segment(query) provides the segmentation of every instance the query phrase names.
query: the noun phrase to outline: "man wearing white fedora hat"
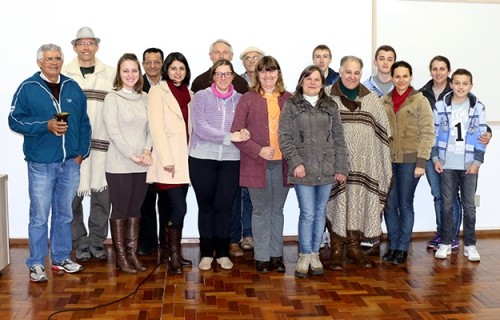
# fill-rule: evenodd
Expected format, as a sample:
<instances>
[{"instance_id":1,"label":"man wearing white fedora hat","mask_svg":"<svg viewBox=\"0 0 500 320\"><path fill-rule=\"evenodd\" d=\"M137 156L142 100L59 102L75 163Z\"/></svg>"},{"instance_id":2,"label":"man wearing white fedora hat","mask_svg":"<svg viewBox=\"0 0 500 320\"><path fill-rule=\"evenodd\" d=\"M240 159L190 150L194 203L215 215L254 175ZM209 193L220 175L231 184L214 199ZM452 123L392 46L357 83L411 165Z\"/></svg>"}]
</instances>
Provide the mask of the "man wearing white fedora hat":
<instances>
[{"instance_id":1,"label":"man wearing white fedora hat","mask_svg":"<svg viewBox=\"0 0 500 320\"><path fill-rule=\"evenodd\" d=\"M80 261L88 261L92 256L98 260L107 260L107 254L102 244L108 235L108 222L110 211L110 202L105 173L105 162L109 141L108 135L104 125L102 112L104 99L107 93L111 90L116 70L112 67L104 64L94 56L99 48L100 40L89 27L83 27L78 30L75 38L71 42L73 49L77 55L69 64L63 66L62 73L75 80L83 90L87 99L87 110L92 128L91 152L89 157L81 163L81 177L77 195L73 202L73 219L72 228L73 246L76 250L76 259ZM90 196L90 212L88 222L88 232L85 224L82 204L83 196Z\"/></svg>"}]
</instances>

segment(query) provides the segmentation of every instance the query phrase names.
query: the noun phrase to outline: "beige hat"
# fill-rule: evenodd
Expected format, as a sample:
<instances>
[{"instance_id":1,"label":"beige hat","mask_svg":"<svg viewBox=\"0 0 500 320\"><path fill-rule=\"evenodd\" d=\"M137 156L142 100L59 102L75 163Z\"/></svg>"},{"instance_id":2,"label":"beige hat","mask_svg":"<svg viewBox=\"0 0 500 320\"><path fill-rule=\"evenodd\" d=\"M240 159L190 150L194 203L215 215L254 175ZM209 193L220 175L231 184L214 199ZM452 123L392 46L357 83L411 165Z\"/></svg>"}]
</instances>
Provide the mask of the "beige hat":
<instances>
[{"instance_id":1,"label":"beige hat","mask_svg":"<svg viewBox=\"0 0 500 320\"><path fill-rule=\"evenodd\" d=\"M254 46L251 46L246 49L240 54L240 60L243 60L244 57L247 53L252 52L257 52L262 55L265 55L264 51Z\"/></svg>"},{"instance_id":2,"label":"beige hat","mask_svg":"<svg viewBox=\"0 0 500 320\"><path fill-rule=\"evenodd\" d=\"M98 44L100 42L100 38L95 37L95 36L91 28L87 27L83 27L78 30L78 31L75 39L71 41L71 43L74 47L76 41L80 39L87 38L91 38L95 39Z\"/></svg>"}]
</instances>

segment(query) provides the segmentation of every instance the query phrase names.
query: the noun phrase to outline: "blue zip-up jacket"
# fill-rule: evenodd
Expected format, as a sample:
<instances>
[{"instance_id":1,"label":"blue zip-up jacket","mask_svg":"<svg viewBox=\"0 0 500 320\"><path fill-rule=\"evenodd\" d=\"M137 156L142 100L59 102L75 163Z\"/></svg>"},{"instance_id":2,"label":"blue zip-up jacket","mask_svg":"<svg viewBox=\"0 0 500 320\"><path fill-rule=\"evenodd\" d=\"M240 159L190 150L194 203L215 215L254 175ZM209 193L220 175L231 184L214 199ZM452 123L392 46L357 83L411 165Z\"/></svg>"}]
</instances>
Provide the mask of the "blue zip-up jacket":
<instances>
[{"instance_id":1,"label":"blue zip-up jacket","mask_svg":"<svg viewBox=\"0 0 500 320\"><path fill-rule=\"evenodd\" d=\"M471 92L468 96L470 105L468 119L465 126L467 130L461 134L465 135L465 158L464 160L466 168L472 164L480 165L484 162L485 146L479 142L479 137L487 131L485 107ZM449 118L451 115L451 105L453 92L449 92L440 100L436 102L434 111L434 124L436 132L436 141L431 153L432 162L440 161L444 164L448 144L448 140L450 132L449 127Z\"/></svg>"},{"instance_id":2,"label":"blue zip-up jacket","mask_svg":"<svg viewBox=\"0 0 500 320\"><path fill-rule=\"evenodd\" d=\"M324 86L326 87L327 86L332 85L338 80L340 76L339 73L335 72L332 68L328 68L328 74L325 80Z\"/></svg>"},{"instance_id":3,"label":"blue zip-up jacket","mask_svg":"<svg viewBox=\"0 0 500 320\"><path fill-rule=\"evenodd\" d=\"M375 81L374 78L376 75L371 75L366 81L362 83L366 88L372 92L374 92L378 97L382 97L384 94L378 86ZM392 85L390 90L389 91L389 92L393 90L394 86Z\"/></svg>"},{"instance_id":4,"label":"blue zip-up jacket","mask_svg":"<svg viewBox=\"0 0 500 320\"><path fill-rule=\"evenodd\" d=\"M61 84L59 102L55 99L46 83L40 76L41 72L37 72L31 77L22 82L14 94L11 108L8 118L9 125L12 130L24 136L23 149L26 161L40 163L49 163L60 162L80 156L88 157L90 150L91 127L87 113L86 97L78 84L73 80L61 74L59 79ZM68 120L68 129L65 135L57 136L48 130L48 121L54 119L54 115L60 112L66 112L70 114Z\"/></svg>"}]
</instances>

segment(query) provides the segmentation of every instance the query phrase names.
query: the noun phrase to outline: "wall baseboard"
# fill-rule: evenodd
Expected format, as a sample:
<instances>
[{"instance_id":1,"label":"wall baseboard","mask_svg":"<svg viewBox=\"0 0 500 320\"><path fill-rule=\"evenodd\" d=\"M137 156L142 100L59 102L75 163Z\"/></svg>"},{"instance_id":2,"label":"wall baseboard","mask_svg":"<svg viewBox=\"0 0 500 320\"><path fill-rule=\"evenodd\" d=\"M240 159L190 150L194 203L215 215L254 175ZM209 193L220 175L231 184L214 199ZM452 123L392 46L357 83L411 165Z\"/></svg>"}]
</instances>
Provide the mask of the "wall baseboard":
<instances>
[{"instance_id":1,"label":"wall baseboard","mask_svg":"<svg viewBox=\"0 0 500 320\"><path fill-rule=\"evenodd\" d=\"M500 236L500 230L496 229L492 230L476 230L476 237L481 238L486 238L492 236ZM28 245L29 243L28 238L9 238L9 245ZM417 239L424 238L430 238L434 236L434 232L414 232L411 237ZM194 244L199 243L199 238L188 237L182 239L182 243L188 244L192 243ZM290 235L288 236L284 236L284 242L290 242L297 241L298 237L297 235ZM105 239L105 244L112 244L111 238ZM384 239L388 236L384 233L383 235Z\"/></svg>"}]
</instances>

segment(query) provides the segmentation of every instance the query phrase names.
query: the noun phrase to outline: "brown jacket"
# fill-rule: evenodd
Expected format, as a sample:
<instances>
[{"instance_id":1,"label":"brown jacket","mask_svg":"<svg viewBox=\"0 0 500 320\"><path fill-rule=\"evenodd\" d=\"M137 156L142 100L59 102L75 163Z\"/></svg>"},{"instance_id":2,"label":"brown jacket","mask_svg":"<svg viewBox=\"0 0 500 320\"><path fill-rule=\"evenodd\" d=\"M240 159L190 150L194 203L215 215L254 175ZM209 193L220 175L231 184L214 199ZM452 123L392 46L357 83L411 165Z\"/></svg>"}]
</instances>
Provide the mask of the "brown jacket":
<instances>
[{"instance_id":1,"label":"brown jacket","mask_svg":"<svg viewBox=\"0 0 500 320\"><path fill-rule=\"evenodd\" d=\"M399 163L416 163L416 167L425 168L425 162L429 159L431 150L435 141L435 133L433 121L433 113L428 101L419 91L413 89L412 91L397 113L394 112L392 97L391 92L381 98L387 113L392 134L392 139L390 143L392 162Z\"/></svg>"}]
</instances>

